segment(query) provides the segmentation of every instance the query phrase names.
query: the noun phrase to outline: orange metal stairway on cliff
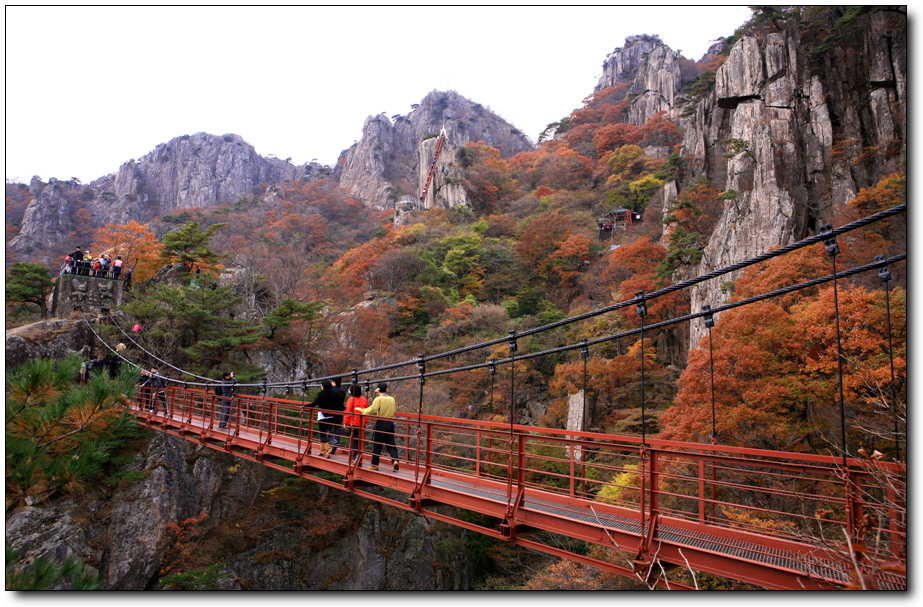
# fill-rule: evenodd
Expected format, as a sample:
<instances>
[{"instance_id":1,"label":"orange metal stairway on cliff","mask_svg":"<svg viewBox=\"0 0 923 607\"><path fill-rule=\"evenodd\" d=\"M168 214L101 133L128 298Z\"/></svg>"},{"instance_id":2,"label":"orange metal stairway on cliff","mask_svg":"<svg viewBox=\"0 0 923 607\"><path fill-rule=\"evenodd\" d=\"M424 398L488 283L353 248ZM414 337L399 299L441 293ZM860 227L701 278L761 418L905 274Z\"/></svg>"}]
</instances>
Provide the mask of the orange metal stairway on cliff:
<instances>
[{"instance_id":1,"label":"orange metal stairway on cliff","mask_svg":"<svg viewBox=\"0 0 923 607\"><path fill-rule=\"evenodd\" d=\"M435 171L437 161L443 146L446 136L445 128L443 127L439 134L433 158L424 186L420 199L420 206L422 207L425 199Z\"/></svg>"}]
</instances>

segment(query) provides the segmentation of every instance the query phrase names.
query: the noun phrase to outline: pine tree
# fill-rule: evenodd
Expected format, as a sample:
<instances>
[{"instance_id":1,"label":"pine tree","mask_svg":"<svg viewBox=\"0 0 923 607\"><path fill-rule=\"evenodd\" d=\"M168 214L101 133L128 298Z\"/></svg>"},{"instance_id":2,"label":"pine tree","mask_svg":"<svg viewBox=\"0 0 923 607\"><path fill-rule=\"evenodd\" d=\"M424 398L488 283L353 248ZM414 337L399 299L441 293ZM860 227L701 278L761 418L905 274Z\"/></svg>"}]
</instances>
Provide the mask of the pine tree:
<instances>
[{"instance_id":1,"label":"pine tree","mask_svg":"<svg viewBox=\"0 0 923 607\"><path fill-rule=\"evenodd\" d=\"M163 236L162 241L163 248L161 252L161 258L166 262L184 263L189 270L195 265L208 268L213 267L221 259L222 255L209 248L208 244L214 232L226 225L225 223L213 224L201 232L198 222L193 221L185 224L181 227Z\"/></svg>"},{"instance_id":2,"label":"pine tree","mask_svg":"<svg viewBox=\"0 0 923 607\"><path fill-rule=\"evenodd\" d=\"M47 314L46 299L53 286L53 282L50 271L44 264L31 262L15 262L10 266L6 279L6 299L8 303L13 302L25 304L35 304L39 307L41 318L45 318Z\"/></svg>"},{"instance_id":3,"label":"pine tree","mask_svg":"<svg viewBox=\"0 0 923 607\"><path fill-rule=\"evenodd\" d=\"M64 580L69 583L69 590L98 590L102 585L97 575L85 570L85 565L72 555L67 557L63 563L59 564L41 557L29 562L21 557L21 553L6 545L5 587L6 591L34 590L48 590L53 589Z\"/></svg>"},{"instance_id":4,"label":"pine tree","mask_svg":"<svg viewBox=\"0 0 923 607\"><path fill-rule=\"evenodd\" d=\"M114 446L135 427L122 408L134 392L138 374L125 365L118 379L112 380L100 372L93 374L83 387L75 382L82 361L73 354L61 361L36 360L13 370L6 378L5 436L7 472L6 481L7 504L15 503L36 504L60 493L79 493L86 490L102 471Z\"/></svg>"},{"instance_id":5,"label":"pine tree","mask_svg":"<svg viewBox=\"0 0 923 607\"><path fill-rule=\"evenodd\" d=\"M225 367L234 354L264 336L265 328L248 320L236 317L238 307L244 299L234 295L230 286L219 286L213 274L202 272L194 284L178 286L155 284L140 292L122 308L144 327L143 339L148 349L179 367L198 373L210 373ZM258 376L258 369L240 359L237 374L241 381L248 381Z\"/></svg>"}]
</instances>

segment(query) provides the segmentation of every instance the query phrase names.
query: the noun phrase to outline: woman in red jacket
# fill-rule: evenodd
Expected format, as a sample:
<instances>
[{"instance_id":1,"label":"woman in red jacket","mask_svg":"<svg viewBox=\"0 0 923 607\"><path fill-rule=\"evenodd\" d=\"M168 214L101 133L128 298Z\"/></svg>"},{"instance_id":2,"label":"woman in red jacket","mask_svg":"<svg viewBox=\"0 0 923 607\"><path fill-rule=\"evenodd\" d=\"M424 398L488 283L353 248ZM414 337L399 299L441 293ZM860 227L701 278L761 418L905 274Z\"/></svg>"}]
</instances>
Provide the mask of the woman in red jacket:
<instances>
[{"instance_id":1,"label":"woman in red jacket","mask_svg":"<svg viewBox=\"0 0 923 607\"><path fill-rule=\"evenodd\" d=\"M360 428L364 425L364 418L359 410L368 406L367 400L362 394L361 387L357 384L352 384L349 389L350 396L346 403L344 422L344 427L349 428L350 434L349 445L351 457L351 463L359 454L357 448Z\"/></svg>"}]
</instances>

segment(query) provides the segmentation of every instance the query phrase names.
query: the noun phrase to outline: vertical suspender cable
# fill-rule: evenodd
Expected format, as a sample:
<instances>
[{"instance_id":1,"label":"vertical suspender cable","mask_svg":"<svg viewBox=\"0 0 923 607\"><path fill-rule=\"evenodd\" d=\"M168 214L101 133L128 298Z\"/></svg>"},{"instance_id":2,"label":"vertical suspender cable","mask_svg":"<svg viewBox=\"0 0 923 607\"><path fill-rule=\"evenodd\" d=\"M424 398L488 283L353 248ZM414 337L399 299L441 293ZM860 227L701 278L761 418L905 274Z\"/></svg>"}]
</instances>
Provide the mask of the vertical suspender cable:
<instances>
[{"instance_id":1,"label":"vertical suspender cable","mask_svg":"<svg viewBox=\"0 0 923 607\"><path fill-rule=\"evenodd\" d=\"M589 353L586 338L581 338L581 346L580 353L583 360L583 402L582 406L583 410L582 415L582 431L586 432L587 422L587 361Z\"/></svg>"},{"instance_id":2,"label":"vertical suspender cable","mask_svg":"<svg viewBox=\"0 0 923 607\"><path fill-rule=\"evenodd\" d=\"M586 433L588 416L587 403L587 361L589 352L586 338L581 338L581 345L580 354L583 360L583 400L582 431ZM585 466L581 464L581 477L582 481L581 490L585 493L586 489L585 472ZM581 447L580 456L581 463L586 460L585 450ZM572 445L572 450L575 449L575 445ZM584 440L581 437L581 442ZM576 455L574 452L572 456Z\"/></svg>"},{"instance_id":3,"label":"vertical suspender cable","mask_svg":"<svg viewBox=\"0 0 923 607\"><path fill-rule=\"evenodd\" d=\"M267 379L264 377L262 380L262 394L263 402L261 406L260 425L262 429L262 423L265 419L267 427L267 433L270 429L270 420L266 418L266 409L265 400L268 392L267 385ZM251 419L253 415L251 411L250 415Z\"/></svg>"},{"instance_id":4,"label":"vertical suspender cable","mask_svg":"<svg viewBox=\"0 0 923 607\"><path fill-rule=\"evenodd\" d=\"M831 257L834 295L837 348L838 372L840 405L841 446L843 454L843 467L845 472L847 465L847 443L845 423L845 413L843 379L843 354L841 342L840 323L840 317L838 305L838 292L836 266L836 256L841 252L835 236L832 235L822 241L827 255ZM832 234L832 226L828 224L820 229L820 234Z\"/></svg>"},{"instance_id":5,"label":"vertical suspender cable","mask_svg":"<svg viewBox=\"0 0 923 607\"><path fill-rule=\"evenodd\" d=\"M489 367L491 384L490 393L489 416L489 421L492 417L493 410L494 388L494 383L496 372L496 368L495 359L492 357L489 361Z\"/></svg>"},{"instance_id":6,"label":"vertical suspender cable","mask_svg":"<svg viewBox=\"0 0 923 607\"><path fill-rule=\"evenodd\" d=\"M712 444L716 444L716 420L715 397L714 372L713 346L712 339L712 329L714 326L714 317L711 311L710 305L704 305L701 311L709 313L704 318L704 324L708 330L709 342L710 364L711 390L712 429Z\"/></svg>"},{"instance_id":7,"label":"vertical suspender cable","mask_svg":"<svg viewBox=\"0 0 923 607\"><path fill-rule=\"evenodd\" d=\"M894 365L893 354L892 328L891 324L890 301L889 295L891 275L889 267L886 265L878 268L878 274L880 281L885 284L888 339L889 348L888 346L891 382L889 391L891 395L891 405L894 409L894 437L896 453L896 461L900 461L899 421L898 421ZM874 258L877 263L885 260L885 255L879 255Z\"/></svg>"},{"instance_id":8,"label":"vertical suspender cable","mask_svg":"<svg viewBox=\"0 0 923 607\"><path fill-rule=\"evenodd\" d=\"M643 299L644 291L637 291L634 298L639 301L636 305L636 311L641 320L640 341L641 369L641 410L642 432L642 445L646 444L646 425L644 393L644 360L645 356L644 347L644 318L646 315L646 305Z\"/></svg>"},{"instance_id":9,"label":"vertical suspender cable","mask_svg":"<svg viewBox=\"0 0 923 607\"><path fill-rule=\"evenodd\" d=\"M414 479L415 487L419 476L420 452L422 433L421 429L422 425L422 415L423 395L425 380L425 355L421 353L418 357L418 368L420 373L419 384L420 388L419 395L418 416L416 434L416 444L417 442L415 469Z\"/></svg>"},{"instance_id":10,"label":"vertical suspender cable","mask_svg":"<svg viewBox=\"0 0 923 607\"><path fill-rule=\"evenodd\" d=\"M702 311L707 313L704 317L704 324L708 330L710 361L711 397L712 419L712 444L717 444L715 396L713 347L712 334L712 329L714 326L714 316L709 305L703 305ZM712 491L712 501L714 504L716 497L716 484L717 468L710 465L711 469L713 482L711 487Z\"/></svg>"},{"instance_id":11,"label":"vertical suspender cable","mask_svg":"<svg viewBox=\"0 0 923 607\"><path fill-rule=\"evenodd\" d=\"M510 425L509 448L507 501L508 505L511 505L512 495L513 448L514 438L515 400L515 354L518 349L515 330L510 330L508 342L509 347L511 364L511 391L510 414Z\"/></svg>"}]
</instances>

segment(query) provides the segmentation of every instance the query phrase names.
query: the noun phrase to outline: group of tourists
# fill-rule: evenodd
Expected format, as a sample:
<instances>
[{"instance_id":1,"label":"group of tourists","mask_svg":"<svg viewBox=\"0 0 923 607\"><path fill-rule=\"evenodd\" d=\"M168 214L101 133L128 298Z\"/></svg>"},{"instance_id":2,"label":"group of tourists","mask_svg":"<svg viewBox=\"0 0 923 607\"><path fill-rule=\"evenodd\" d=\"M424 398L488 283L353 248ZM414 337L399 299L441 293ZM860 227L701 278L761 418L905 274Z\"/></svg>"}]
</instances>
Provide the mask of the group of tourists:
<instances>
[{"instance_id":1,"label":"group of tourists","mask_svg":"<svg viewBox=\"0 0 923 607\"><path fill-rule=\"evenodd\" d=\"M353 382L348 392L342 388L340 378L322 381L322 390L308 407L319 409L318 418L322 444L320 453L322 457L329 458L336 453L340 443L340 436L345 435L351 455L351 462L359 456L358 446L360 429L365 425L363 415L377 415L374 429L372 454L370 470L378 470L382 450L386 447L391 458L393 471L399 471L399 459L395 441L395 427L396 400L387 393L387 383L379 383L375 389L376 396L370 407L359 385Z\"/></svg>"},{"instance_id":2,"label":"group of tourists","mask_svg":"<svg viewBox=\"0 0 923 607\"><path fill-rule=\"evenodd\" d=\"M115 260L111 260L111 256L107 251L95 259L89 251L83 252L78 245L75 251L65 257L65 263L61 274L71 274L104 278L121 279L123 263L121 256L117 256ZM126 280L130 280L131 269L126 276Z\"/></svg>"},{"instance_id":3,"label":"group of tourists","mask_svg":"<svg viewBox=\"0 0 923 607\"><path fill-rule=\"evenodd\" d=\"M351 455L350 464L359 456L359 434L365 423L365 415L376 415L370 470L378 470L382 451L387 448L393 471L399 471L399 458L395 440L396 401L388 392L387 383L379 383L375 390L375 398L370 406L358 383L351 384L348 391L341 386L342 379L323 380L321 391L312 402L303 407L318 409L317 419L321 438L321 457L330 458L341 447L341 436ZM142 371L141 394L141 410L155 411L157 403L167 412L164 380L155 366L148 371ZM221 383L215 385L214 390L220 408L216 407L219 429L227 428L231 416L232 402L236 392L237 380L232 370L222 373ZM245 401L239 399L236 425L245 424L250 411Z\"/></svg>"}]
</instances>

